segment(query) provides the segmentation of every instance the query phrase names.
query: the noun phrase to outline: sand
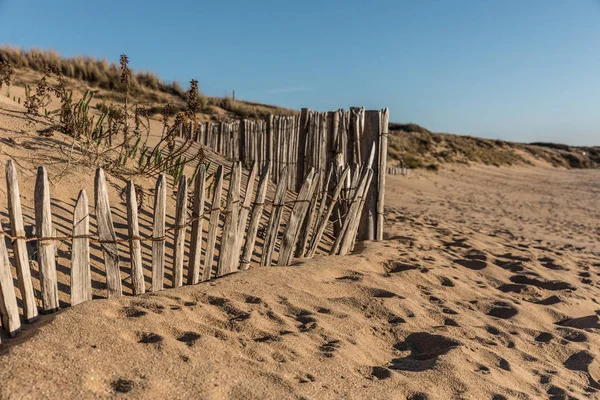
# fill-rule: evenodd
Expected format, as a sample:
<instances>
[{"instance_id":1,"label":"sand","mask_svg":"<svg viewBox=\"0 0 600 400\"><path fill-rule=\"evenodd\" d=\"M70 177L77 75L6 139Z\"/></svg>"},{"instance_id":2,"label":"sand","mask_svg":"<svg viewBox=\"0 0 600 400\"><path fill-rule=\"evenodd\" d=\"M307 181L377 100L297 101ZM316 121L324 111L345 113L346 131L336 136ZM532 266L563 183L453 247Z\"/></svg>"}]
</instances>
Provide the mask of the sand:
<instances>
[{"instance_id":1,"label":"sand","mask_svg":"<svg viewBox=\"0 0 600 400\"><path fill-rule=\"evenodd\" d=\"M297 260L289 267L255 268L203 284L113 300L100 299L64 309L27 327L15 340L4 338L0 350L0 398L133 398L280 399L284 398L355 399L529 399L596 398L600 387L599 338L598 304L600 265L600 171L552 169L541 164L537 167L444 166L439 173L416 171L409 177L387 176L385 241L359 243L352 255L344 257L319 256L311 260ZM82 169L63 179L89 183L88 170ZM3 145L2 159L16 148ZM68 200L77 192L55 194ZM2 130L3 141L12 133ZM5 222L5 199L1 202Z\"/></svg>"}]
</instances>

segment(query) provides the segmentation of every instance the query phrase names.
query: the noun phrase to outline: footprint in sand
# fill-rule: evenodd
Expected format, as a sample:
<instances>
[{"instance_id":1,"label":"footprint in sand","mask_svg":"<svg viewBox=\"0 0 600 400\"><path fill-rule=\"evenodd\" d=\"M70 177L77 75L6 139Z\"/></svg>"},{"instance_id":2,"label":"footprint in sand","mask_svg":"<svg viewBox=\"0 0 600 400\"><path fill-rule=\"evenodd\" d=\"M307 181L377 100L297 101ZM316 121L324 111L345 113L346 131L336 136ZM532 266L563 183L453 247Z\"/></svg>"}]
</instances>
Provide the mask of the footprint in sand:
<instances>
[{"instance_id":1,"label":"footprint in sand","mask_svg":"<svg viewBox=\"0 0 600 400\"><path fill-rule=\"evenodd\" d=\"M371 374L371 376L380 380L387 379L391 377L392 376L392 372L387 368L379 366L376 366L371 368L370 376Z\"/></svg>"},{"instance_id":2,"label":"footprint in sand","mask_svg":"<svg viewBox=\"0 0 600 400\"><path fill-rule=\"evenodd\" d=\"M340 340L334 339L330 340L329 339L326 343L319 346L319 351L321 352L322 356L329 358L333 358L335 356L335 352L339 349L341 345Z\"/></svg>"},{"instance_id":3,"label":"footprint in sand","mask_svg":"<svg viewBox=\"0 0 600 400\"><path fill-rule=\"evenodd\" d=\"M195 332L187 331L189 332L185 332L177 338L177 340L186 344L187 346L192 347L195 343L200 337L200 334L199 334Z\"/></svg>"},{"instance_id":4,"label":"footprint in sand","mask_svg":"<svg viewBox=\"0 0 600 400\"><path fill-rule=\"evenodd\" d=\"M575 329L565 328L557 328L557 330L561 336L563 340L571 342L585 342L588 340L587 335L583 332L579 331Z\"/></svg>"},{"instance_id":5,"label":"footprint in sand","mask_svg":"<svg viewBox=\"0 0 600 400\"><path fill-rule=\"evenodd\" d=\"M138 334L138 343L160 345L163 341L163 337L160 335L153 333L142 333Z\"/></svg>"},{"instance_id":6,"label":"footprint in sand","mask_svg":"<svg viewBox=\"0 0 600 400\"><path fill-rule=\"evenodd\" d=\"M525 301L527 301L535 304L542 305L552 305L557 304L561 302L561 300L558 296L554 295L548 297L544 299L529 299Z\"/></svg>"},{"instance_id":7,"label":"footprint in sand","mask_svg":"<svg viewBox=\"0 0 600 400\"><path fill-rule=\"evenodd\" d=\"M476 259L457 259L453 261L455 262L455 263L470 269L475 270L481 270L487 267L487 262L485 261L480 260Z\"/></svg>"},{"instance_id":8,"label":"footprint in sand","mask_svg":"<svg viewBox=\"0 0 600 400\"><path fill-rule=\"evenodd\" d=\"M117 378L111 382L111 386L114 392L119 393L127 393L131 392L134 388L135 387L135 383L131 380L126 379L122 378Z\"/></svg>"},{"instance_id":9,"label":"footprint in sand","mask_svg":"<svg viewBox=\"0 0 600 400\"><path fill-rule=\"evenodd\" d=\"M599 377L600 367L594 361L594 355L586 350L582 350L571 355L564 363L565 367L570 370L579 371L583 372L587 375L589 386L595 389L600 389L600 384L597 380Z\"/></svg>"},{"instance_id":10,"label":"footprint in sand","mask_svg":"<svg viewBox=\"0 0 600 400\"><path fill-rule=\"evenodd\" d=\"M430 369L434 367L439 357L446 354L451 350L461 345L461 343L457 341L441 335L430 334L425 332L411 333L403 342L398 343L394 346L397 350L404 351L411 351L407 357L392 359L390 366L391 369L410 371L422 371Z\"/></svg>"},{"instance_id":11,"label":"footprint in sand","mask_svg":"<svg viewBox=\"0 0 600 400\"><path fill-rule=\"evenodd\" d=\"M558 280L552 280L544 281L540 279L530 277L526 275L514 275L509 278L513 283L521 284L530 285L553 291L564 290L573 290L577 289L570 284L566 282Z\"/></svg>"},{"instance_id":12,"label":"footprint in sand","mask_svg":"<svg viewBox=\"0 0 600 400\"><path fill-rule=\"evenodd\" d=\"M549 343L554 337L551 333L547 332L541 332L541 333L537 335L534 339L536 342L545 343Z\"/></svg>"},{"instance_id":13,"label":"footprint in sand","mask_svg":"<svg viewBox=\"0 0 600 400\"><path fill-rule=\"evenodd\" d=\"M580 329L588 329L593 328L600 329L600 324L597 315L591 315L577 318L568 318L561 321L554 323L564 327L568 327Z\"/></svg>"},{"instance_id":14,"label":"footprint in sand","mask_svg":"<svg viewBox=\"0 0 600 400\"><path fill-rule=\"evenodd\" d=\"M398 273L407 271L412 270L418 269L421 267L417 264L411 264L403 262L397 261L390 261L385 265L385 269L387 273Z\"/></svg>"},{"instance_id":15,"label":"footprint in sand","mask_svg":"<svg viewBox=\"0 0 600 400\"><path fill-rule=\"evenodd\" d=\"M518 310L512 306L508 303L504 302L495 302L491 307L486 313L487 315L498 318L503 319L509 319L513 317L518 314Z\"/></svg>"},{"instance_id":16,"label":"footprint in sand","mask_svg":"<svg viewBox=\"0 0 600 400\"><path fill-rule=\"evenodd\" d=\"M498 258L494 260L494 264L504 269L514 273L522 272L524 269L523 263L522 261L514 260L506 260L498 259Z\"/></svg>"}]
</instances>

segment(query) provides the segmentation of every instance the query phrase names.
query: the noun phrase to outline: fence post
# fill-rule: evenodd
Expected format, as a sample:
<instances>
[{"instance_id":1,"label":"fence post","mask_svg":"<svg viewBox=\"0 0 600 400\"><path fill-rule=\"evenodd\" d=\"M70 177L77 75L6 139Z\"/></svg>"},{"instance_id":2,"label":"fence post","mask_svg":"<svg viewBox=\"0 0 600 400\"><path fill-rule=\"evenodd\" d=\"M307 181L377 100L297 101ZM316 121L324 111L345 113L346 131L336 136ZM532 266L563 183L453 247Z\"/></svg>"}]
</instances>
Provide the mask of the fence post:
<instances>
[{"instance_id":1,"label":"fence post","mask_svg":"<svg viewBox=\"0 0 600 400\"><path fill-rule=\"evenodd\" d=\"M121 279L120 275L118 250L116 242L116 235L112 219L104 172L100 167L96 170L95 185L95 202L97 227L100 240L104 242L100 244L102 250L106 269L107 291L108 298L117 297L122 295Z\"/></svg>"},{"instance_id":2,"label":"fence post","mask_svg":"<svg viewBox=\"0 0 600 400\"><path fill-rule=\"evenodd\" d=\"M20 194L17 173L12 160L8 160L6 167L6 171L8 202L8 207L11 231L12 235L16 237L12 245L17 273L19 286L23 302L23 311L24 317L27 322L31 322L37 318L38 312L31 275L29 263L29 258L25 236L20 198Z\"/></svg>"},{"instance_id":3,"label":"fence post","mask_svg":"<svg viewBox=\"0 0 600 400\"><path fill-rule=\"evenodd\" d=\"M310 204L306 215L301 223L300 228L299 237L297 242L296 251L296 257L303 257L307 249L307 245L309 241L310 237L310 233L312 229L314 216L320 192L321 193L326 193L328 189L322 190L318 190L321 185L322 175L317 173L316 180L316 189L314 193L310 199Z\"/></svg>"},{"instance_id":4,"label":"fence post","mask_svg":"<svg viewBox=\"0 0 600 400\"><path fill-rule=\"evenodd\" d=\"M81 190L77 199L73 215L73 227L72 231L73 239L71 253L71 307L78 304L92 299L91 286L91 280L89 254L89 222L88 199L85 190Z\"/></svg>"},{"instance_id":5,"label":"fence post","mask_svg":"<svg viewBox=\"0 0 600 400\"><path fill-rule=\"evenodd\" d=\"M179 182L177 195L176 206L175 230L174 239L173 270L172 287L176 288L183 285L183 276L185 249L185 238L187 227L186 223L187 213L187 200L188 196L187 177L182 175Z\"/></svg>"},{"instance_id":6,"label":"fence post","mask_svg":"<svg viewBox=\"0 0 600 400\"><path fill-rule=\"evenodd\" d=\"M214 252L215 248L217 231L219 222L222 189L223 177L223 167L219 166L216 172L213 182L213 197L211 205L211 209L207 242L202 280L205 281L210 279L212 270Z\"/></svg>"},{"instance_id":7,"label":"fence post","mask_svg":"<svg viewBox=\"0 0 600 400\"><path fill-rule=\"evenodd\" d=\"M201 259L204 211L205 195L206 171L205 165L201 165L196 177L193 207L192 214L192 226L191 243L187 282L188 285L195 284L199 282Z\"/></svg>"},{"instance_id":8,"label":"fence post","mask_svg":"<svg viewBox=\"0 0 600 400\"><path fill-rule=\"evenodd\" d=\"M165 236L166 192L167 187L166 176L160 173L155 186L155 193L154 206L152 244L152 292L163 290L164 286L163 280L164 278L165 251Z\"/></svg>"},{"instance_id":9,"label":"fence post","mask_svg":"<svg viewBox=\"0 0 600 400\"><path fill-rule=\"evenodd\" d=\"M35 185L35 208L36 234L38 237L38 257L41 279L41 289L44 312L48 313L56 311L59 307L57 282L55 252L55 243L53 237L53 233L49 186L47 174L45 167L39 167ZM43 238L50 238L45 240L40 240Z\"/></svg>"}]
</instances>

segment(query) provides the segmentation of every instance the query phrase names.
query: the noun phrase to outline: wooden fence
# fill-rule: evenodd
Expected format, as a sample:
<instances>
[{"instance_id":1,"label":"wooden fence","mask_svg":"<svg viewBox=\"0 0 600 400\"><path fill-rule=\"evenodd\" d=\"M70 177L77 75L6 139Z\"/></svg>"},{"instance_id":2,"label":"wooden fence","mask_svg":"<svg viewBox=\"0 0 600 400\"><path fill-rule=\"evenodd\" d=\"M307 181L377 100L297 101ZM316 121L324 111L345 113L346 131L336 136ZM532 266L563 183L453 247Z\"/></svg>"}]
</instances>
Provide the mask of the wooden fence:
<instances>
[{"instance_id":1,"label":"wooden fence","mask_svg":"<svg viewBox=\"0 0 600 400\"><path fill-rule=\"evenodd\" d=\"M317 112L304 108L299 116L269 116L264 120L243 120L239 121L201 124L196 127L191 125L180 130L181 136L207 146L231 161L241 161L247 169L256 162L261 169L268 164L272 181L277 183L285 179L289 190L299 191L311 167L324 178L333 165L333 174L330 180L321 179L318 186L332 194L346 167L350 166L353 170L344 177L342 197L351 194L353 178L372 154L373 178L368 187L365 205L358 231L359 238L366 240L383 240L383 221L389 112L385 110L366 110L362 108L352 108L348 111ZM333 214L341 215L346 212L344 204L340 204ZM343 227L338 222L335 226L336 234Z\"/></svg>"},{"instance_id":2,"label":"wooden fence","mask_svg":"<svg viewBox=\"0 0 600 400\"><path fill-rule=\"evenodd\" d=\"M107 297L111 298L123 295L121 269L130 273L132 295L140 295L146 291L142 253L142 243L151 243L151 291L160 291L164 288L166 241L173 234L172 287L190 285L249 268L253 255L258 255L260 266L289 265L294 257L313 257L318 248L332 254L344 255L351 251L356 239L362 210L365 206L369 189L375 173L372 168L376 150L374 146L359 171L346 164L331 192L324 189L331 182L332 170L327 173L309 165L294 200L286 202L286 190L293 167L286 165L278 171L278 182L273 199L266 199L273 162L260 163L253 159L249 172L244 170L240 161L233 162L230 173L226 175L222 164L210 175L205 165L201 166L194 182L189 182L184 175L177 184L175 223L171 226L166 226L167 181L164 175L159 175L155 187L151 235L140 235L136 189L131 180L126 186L127 235L121 238L115 230L105 176L102 168L96 171L94 186L94 213L90 215L86 190L80 190L72 212L72 229L69 235L59 236L53 226L50 186L46 169L38 167L34 196L35 230L33 235L25 235L17 172L11 160L6 167L8 206L10 229L7 233L0 224L0 234L8 240L0 240L0 315L3 329L11 336L17 335L22 321L31 322L37 318L39 306L42 313L52 313L59 309L59 283L57 279L56 243L70 243L70 302L72 306L92 299L92 287L90 255L92 246L100 246L106 281ZM339 221L339 231L330 245L322 240L332 214L339 203L344 203L344 212ZM34 244L39 272L39 290L35 291L31 270L32 255L29 247ZM128 247L129 265L125 268L121 258L124 244ZM13 262L21 303L20 313L13 281ZM96 234L90 234L90 221L94 216L96 224ZM349 191L345 197L341 196L346 180L350 180ZM264 233L261 246L257 240L260 231ZM9 256L8 247L12 247L12 264ZM242 183L242 175L247 176L245 187ZM222 207L224 191L227 199Z\"/></svg>"}]
</instances>

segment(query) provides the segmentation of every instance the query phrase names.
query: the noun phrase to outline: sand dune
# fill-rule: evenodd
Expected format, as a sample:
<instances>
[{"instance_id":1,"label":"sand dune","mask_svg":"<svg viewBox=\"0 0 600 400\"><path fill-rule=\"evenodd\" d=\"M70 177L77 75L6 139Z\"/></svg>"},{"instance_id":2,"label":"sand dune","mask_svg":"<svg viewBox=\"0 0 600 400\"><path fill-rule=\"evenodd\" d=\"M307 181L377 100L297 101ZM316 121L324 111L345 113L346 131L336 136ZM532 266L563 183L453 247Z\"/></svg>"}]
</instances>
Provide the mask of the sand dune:
<instances>
[{"instance_id":1,"label":"sand dune","mask_svg":"<svg viewBox=\"0 0 600 400\"><path fill-rule=\"evenodd\" d=\"M346 257L322 256L286 267L255 268L205 284L115 300L95 300L42 318L42 323L26 326L23 335L0 346L0 398L43 397L86 398L93 397L278 399L282 398L479 399L596 398L600 385L598 300L600 267L600 172L534 168L498 168L476 166L451 168L437 173L417 172L410 177L388 176L385 242L357 244L354 255Z\"/></svg>"}]
</instances>

